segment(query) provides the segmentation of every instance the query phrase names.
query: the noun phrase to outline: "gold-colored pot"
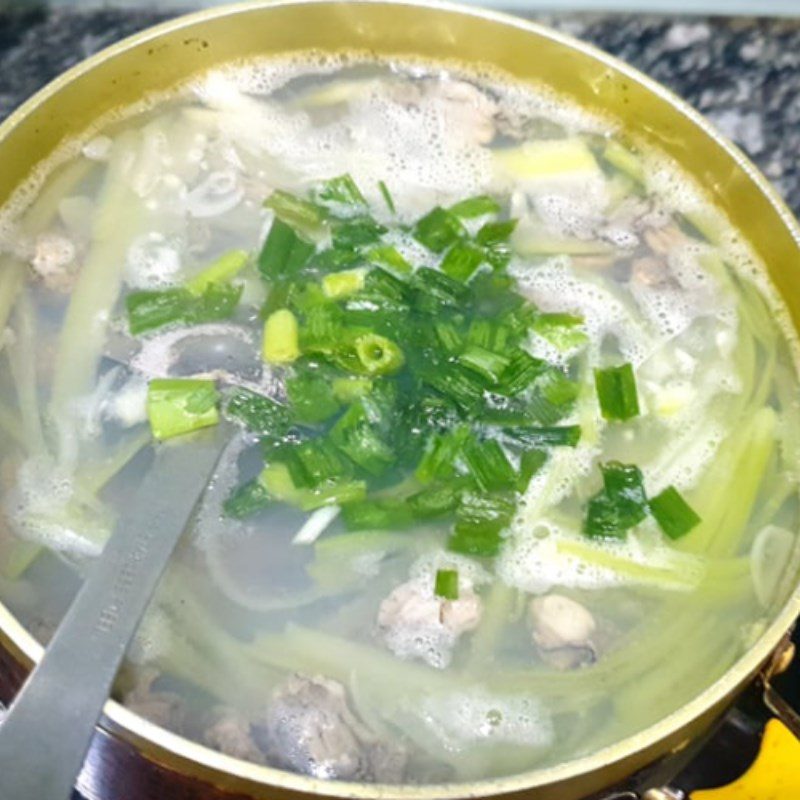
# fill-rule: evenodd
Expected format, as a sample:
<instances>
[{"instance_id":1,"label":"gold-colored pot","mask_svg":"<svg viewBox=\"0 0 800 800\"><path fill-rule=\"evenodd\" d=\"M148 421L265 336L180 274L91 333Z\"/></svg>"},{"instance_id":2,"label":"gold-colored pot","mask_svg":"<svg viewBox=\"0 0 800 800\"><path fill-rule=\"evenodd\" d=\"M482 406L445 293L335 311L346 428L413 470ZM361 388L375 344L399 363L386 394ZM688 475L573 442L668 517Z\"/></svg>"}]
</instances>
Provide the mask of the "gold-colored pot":
<instances>
[{"instance_id":1,"label":"gold-colored pot","mask_svg":"<svg viewBox=\"0 0 800 800\"><path fill-rule=\"evenodd\" d=\"M255 1L183 17L136 35L83 62L46 87L0 125L0 204L63 140L80 134L104 113L132 104L149 92L166 90L194 74L231 60L308 50L373 52L381 56L410 56L498 67L518 80L544 82L590 109L615 116L635 135L668 153L702 185L763 260L800 329L800 229L781 200L747 158L674 95L625 64L589 46L535 24L504 15L433 2L404 3L310 0ZM359 798L411 798L421 800L498 795L556 800L573 800L614 784L656 758L683 746L702 731L754 676L800 612L800 588L796 589L757 642L719 681L678 711L640 733L592 755L554 767L467 785L388 787L316 780L234 760L165 731L109 701L80 785L89 798L104 798L118 771L117 796L204 798L284 798L317 795ZM0 604L0 675L9 693L42 652L34 638Z\"/></svg>"}]
</instances>

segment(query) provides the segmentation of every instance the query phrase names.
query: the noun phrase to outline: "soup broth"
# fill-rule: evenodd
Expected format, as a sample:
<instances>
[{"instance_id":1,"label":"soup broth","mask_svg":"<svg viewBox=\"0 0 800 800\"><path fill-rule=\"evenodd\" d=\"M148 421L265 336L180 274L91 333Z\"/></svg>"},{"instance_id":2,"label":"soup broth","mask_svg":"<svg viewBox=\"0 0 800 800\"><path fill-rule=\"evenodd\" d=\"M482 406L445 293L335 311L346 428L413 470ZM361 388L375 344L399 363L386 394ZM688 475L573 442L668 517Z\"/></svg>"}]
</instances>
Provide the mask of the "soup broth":
<instances>
[{"instance_id":1,"label":"soup broth","mask_svg":"<svg viewBox=\"0 0 800 800\"><path fill-rule=\"evenodd\" d=\"M114 694L124 705L161 726L237 758L324 778L385 783L438 783L491 778L569 761L643 730L709 687L754 643L797 572L798 383L788 318L761 266L695 184L663 155L628 137L616 121L592 115L546 89L444 65L311 56L222 68L87 135L38 186L27 186L3 213L0 244L2 503L0 598L44 644L162 446L191 448L204 427L227 425L231 440L132 644Z\"/></svg>"}]
</instances>

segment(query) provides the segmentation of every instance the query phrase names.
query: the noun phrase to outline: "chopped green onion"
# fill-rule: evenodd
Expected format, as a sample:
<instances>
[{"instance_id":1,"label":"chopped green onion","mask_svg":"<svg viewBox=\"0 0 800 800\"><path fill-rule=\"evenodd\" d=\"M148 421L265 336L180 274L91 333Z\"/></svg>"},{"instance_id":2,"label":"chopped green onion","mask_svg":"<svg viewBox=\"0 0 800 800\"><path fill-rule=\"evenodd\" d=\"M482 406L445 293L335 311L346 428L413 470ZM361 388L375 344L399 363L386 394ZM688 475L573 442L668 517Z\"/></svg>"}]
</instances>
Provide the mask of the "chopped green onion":
<instances>
[{"instance_id":1,"label":"chopped green onion","mask_svg":"<svg viewBox=\"0 0 800 800\"><path fill-rule=\"evenodd\" d=\"M338 299L350 296L356 293L364 287L365 269L353 269L340 272L332 273L324 276L322 280L322 289L326 296L333 299Z\"/></svg>"},{"instance_id":2,"label":"chopped green onion","mask_svg":"<svg viewBox=\"0 0 800 800\"><path fill-rule=\"evenodd\" d=\"M395 204L391 195L388 188L383 180L378 180L378 186L381 193L389 211L393 214L396 214L396 209Z\"/></svg>"},{"instance_id":3,"label":"chopped green onion","mask_svg":"<svg viewBox=\"0 0 800 800\"><path fill-rule=\"evenodd\" d=\"M352 177L348 173L340 176L324 181L316 191L315 196L317 203L324 205L335 211L340 207L359 210L367 208L367 202Z\"/></svg>"},{"instance_id":4,"label":"chopped green onion","mask_svg":"<svg viewBox=\"0 0 800 800\"><path fill-rule=\"evenodd\" d=\"M468 289L460 282L438 271L423 267L414 272L413 283L417 289L416 305L420 311L433 314L441 312L443 308L450 307L457 309L462 306L468 296Z\"/></svg>"},{"instance_id":5,"label":"chopped green onion","mask_svg":"<svg viewBox=\"0 0 800 800\"><path fill-rule=\"evenodd\" d=\"M406 275L410 274L413 270L411 265L400 253L395 247L387 245L379 245L367 251L364 255L365 259L370 263L388 269L397 274Z\"/></svg>"},{"instance_id":6,"label":"chopped green onion","mask_svg":"<svg viewBox=\"0 0 800 800\"><path fill-rule=\"evenodd\" d=\"M480 488L485 491L515 488L518 478L505 453L498 443L493 440L478 441L474 438L469 438L462 447L462 454L470 473Z\"/></svg>"},{"instance_id":7,"label":"chopped green onion","mask_svg":"<svg viewBox=\"0 0 800 800\"><path fill-rule=\"evenodd\" d=\"M372 381L368 378L354 376L345 378L337 378L332 381L331 386L333 396L342 403L351 403L360 398L370 393L372 389Z\"/></svg>"},{"instance_id":8,"label":"chopped green onion","mask_svg":"<svg viewBox=\"0 0 800 800\"><path fill-rule=\"evenodd\" d=\"M335 397L331 383L328 377L315 371L303 370L286 379L286 392L295 420L302 424L314 424L327 420L340 409L340 403Z\"/></svg>"},{"instance_id":9,"label":"chopped green onion","mask_svg":"<svg viewBox=\"0 0 800 800\"><path fill-rule=\"evenodd\" d=\"M438 340L446 351L450 353L454 353L460 350L463 345L463 340L457 328L452 324L445 321L434 323L434 329Z\"/></svg>"},{"instance_id":10,"label":"chopped green onion","mask_svg":"<svg viewBox=\"0 0 800 800\"><path fill-rule=\"evenodd\" d=\"M680 494L674 486L670 486L649 501L649 507L652 514L659 526L668 537L674 540L682 537L688 533L701 522L700 518Z\"/></svg>"},{"instance_id":11,"label":"chopped green onion","mask_svg":"<svg viewBox=\"0 0 800 800\"><path fill-rule=\"evenodd\" d=\"M262 346L262 357L265 362L278 365L287 364L296 360L300 355L297 320L293 313L287 309L279 309L271 314L266 321L264 326Z\"/></svg>"},{"instance_id":12,"label":"chopped green onion","mask_svg":"<svg viewBox=\"0 0 800 800\"><path fill-rule=\"evenodd\" d=\"M476 235L476 243L486 246L498 245L507 241L515 229L518 221L514 219L502 221L490 222L483 225Z\"/></svg>"},{"instance_id":13,"label":"chopped green onion","mask_svg":"<svg viewBox=\"0 0 800 800\"><path fill-rule=\"evenodd\" d=\"M300 236L294 229L280 219L275 219L258 257L257 263L259 272L264 278L269 280L295 274L305 266L315 251L314 245Z\"/></svg>"},{"instance_id":14,"label":"chopped green onion","mask_svg":"<svg viewBox=\"0 0 800 800\"><path fill-rule=\"evenodd\" d=\"M408 507L403 502L390 499L366 500L342 506L342 518L347 530L373 530L398 529L406 527L412 524L414 519Z\"/></svg>"},{"instance_id":15,"label":"chopped green onion","mask_svg":"<svg viewBox=\"0 0 800 800\"><path fill-rule=\"evenodd\" d=\"M447 252L441 264L441 270L450 277L465 283L469 280L484 261L484 254L480 249L471 244L463 242L456 242Z\"/></svg>"},{"instance_id":16,"label":"chopped green onion","mask_svg":"<svg viewBox=\"0 0 800 800\"><path fill-rule=\"evenodd\" d=\"M331 440L341 452L357 465L370 474L376 476L384 474L394 464L395 454L392 448L384 439L383 432L371 422L364 406L365 397L359 403L353 404L337 422L332 429L330 434Z\"/></svg>"},{"instance_id":17,"label":"chopped green onion","mask_svg":"<svg viewBox=\"0 0 800 800\"><path fill-rule=\"evenodd\" d=\"M579 425L544 427L522 426L512 429L505 429L506 436L531 448L549 448L559 446L575 447L580 440L581 430Z\"/></svg>"},{"instance_id":18,"label":"chopped green onion","mask_svg":"<svg viewBox=\"0 0 800 800\"><path fill-rule=\"evenodd\" d=\"M433 252L440 253L466 234L466 230L456 215L440 207L436 207L425 216L418 221L414 229L414 237Z\"/></svg>"},{"instance_id":19,"label":"chopped green onion","mask_svg":"<svg viewBox=\"0 0 800 800\"><path fill-rule=\"evenodd\" d=\"M519 476L518 478L517 489L522 492L526 490L533 476L539 472L546 462L548 456L546 450L533 449L523 451L520 457Z\"/></svg>"},{"instance_id":20,"label":"chopped green onion","mask_svg":"<svg viewBox=\"0 0 800 800\"><path fill-rule=\"evenodd\" d=\"M545 362L530 355L521 349L517 348L513 351L506 368L500 377L496 391L506 396L513 397L525 391L542 373L545 367Z\"/></svg>"},{"instance_id":21,"label":"chopped green onion","mask_svg":"<svg viewBox=\"0 0 800 800\"><path fill-rule=\"evenodd\" d=\"M289 412L285 407L264 396L243 388L238 388L230 396L225 407L226 414L242 422L248 430L255 433L281 436L285 434L288 428L289 420Z\"/></svg>"},{"instance_id":22,"label":"chopped green onion","mask_svg":"<svg viewBox=\"0 0 800 800\"><path fill-rule=\"evenodd\" d=\"M624 535L626 531L641 522L647 516L648 504L642 474L638 467L617 462L609 462L600 466L603 476L604 488L590 499L584 524L584 534L593 537L611 537L618 538Z\"/></svg>"},{"instance_id":23,"label":"chopped green onion","mask_svg":"<svg viewBox=\"0 0 800 800\"><path fill-rule=\"evenodd\" d=\"M194 294L185 288L179 287L160 290L146 290L129 293L125 300L130 332L136 336L169 324L196 324L229 318L235 310L242 293L242 287L229 284L208 283L200 295Z\"/></svg>"},{"instance_id":24,"label":"chopped green onion","mask_svg":"<svg viewBox=\"0 0 800 800\"><path fill-rule=\"evenodd\" d=\"M499 213L501 206L495 199L487 195L480 195L463 200L455 204L449 208L450 213L454 214L459 217L468 219L486 215Z\"/></svg>"},{"instance_id":25,"label":"chopped green onion","mask_svg":"<svg viewBox=\"0 0 800 800\"><path fill-rule=\"evenodd\" d=\"M451 399L463 410L469 413L479 406L483 400L485 391L482 383L474 372L464 369L454 364L432 365L421 371L423 381L440 393Z\"/></svg>"},{"instance_id":26,"label":"chopped green onion","mask_svg":"<svg viewBox=\"0 0 800 800\"><path fill-rule=\"evenodd\" d=\"M509 359L497 353L492 352L476 345L469 345L458 357L459 363L481 376L492 384L497 384L510 363Z\"/></svg>"},{"instance_id":27,"label":"chopped green onion","mask_svg":"<svg viewBox=\"0 0 800 800\"><path fill-rule=\"evenodd\" d=\"M456 521L453 532L448 541L448 547L451 551L477 556L491 557L498 554L501 543L501 532L511 521L516 510L516 503L513 495L503 493L483 494L465 491L456 514Z\"/></svg>"},{"instance_id":28,"label":"chopped green onion","mask_svg":"<svg viewBox=\"0 0 800 800\"><path fill-rule=\"evenodd\" d=\"M277 190L264 202L264 206L273 210L278 220L299 231L314 236L319 234L325 222L327 214L325 210L312 202L302 199L282 190Z\"/></svg>"},{"instance_id":29,"label":"chopped green onion","mask_svg":"<svg viewBox=\"0 0 800 800\"><path fill-rule=\"evenodd\" d=\"M640 414L636 384L633 369L629 362L624 365L595 371L595 384L602 415L605 419L625 421Z\"/></svg>"},{"instance_id":30,"label":"chopped green onion","mask_svg":"<svg viewBox=\"0 0 800 800\"><path fill-rule=\"evenodd\" d=\"M159 440L164 440L210 426L216 425L219 421L217 406L219 396L213 381L196 379L154 379L149 382L147 398L147 412L153 436Z\"/></svg>"},{"instance_id":31,"label":"chopped green onion","mask_svg":"<svg viewBox=\"0 0 800 800\"><path fill-rule=\"evenodd\" d=\"M427 443L423 457L415 471L416 478L423 483L427 483L437 478L451 478L455 473L455 460L460 453L464 443L470 435L469 428L465 426L459 426L446 432L432 436Z\"/></svg>"},{"instance_id":32,"label":"chopped green onion","mask_svg":"<svg viewBox=\"0 0 800 800\"><path fill-rule=\"evenodd\" d=\"M589 341L588 336L581 328L584 321L582 317L565 313L551 313L547 314L539 314L533 319L530 327L539 335L562 352L567 352L583 346Z\"/></svg>"},{"instance_id":33,"label":"chopped green onion","mask_svg":"<svg viewBox=\"0 0 800 800\"><path fill-rule=\"evenodd\" d=\"M327 505L341 505L362 500L366 495L366 485L364 481L356 480L333 483L313 489L297 488L293 482L291 474L286 464L279 462L274 462L267 465L258 477L258 481L266 490L268 494L274 501L287 503L305 511L312 511Z\"/></svg>"},{"instance_id":34,"label":"chopped green onion","mask_svg":"<svg viewBox=\"0 0 800 800\"><path fill-rule=\"evenodd\" d=\"M401 369L405 361L402 350L392 341L380 335L371 333L360 336L355 340L354 347L362 371L369 375L385 375L392 374Z\"/></svg>"},{"instance_id":35,"label":"chopped green onion","mask_svg":"<svg viewBox=\"0 0 800 800\"><path fill-rule=\"evenodd\" d=\"M409 297L409 290L407 284L388 271L377 267L368 272L365 279L364 290L370 299L380 300L384 302L405 303Z\"/></svg>"},{"instance_id":36,"label":"chopped green onion","mask_svg":"<svg viewBox=\"0 0 800 800\"><path fill-rule=\"evenodd\" d=\"M333 229L333 243L336 248L358 248L376 242L387 229L369 217L361 216L338 224Z\"/></svg>"},{"instance_id":37,"label":"chopped green onion","mask_svg":"<svg viewBox=\"0 0 800 800\"><path fill-rule=\"evenodd\" d=\"M459 597L459 576L457 570L437 570L435 580L434 591L435 595L447 600L457 600Z\"/></svg>"},{"instance_id":38,"label":"chopped green onion","mask_svg":"<svg viewBox=\"0 0 800 800\"><path fill-rule=\"evenodd\" d=\"M460 498L460 490L452 483L445 483L433 484L410 496L407 500L408 505L414 515L419 518L426 519L440 517L450 513L457 508Z\"/></svg>"},{"instance_id":39,"label":"chopped green onion","mask_svg":"<svg viewBox=\"0 0 800 800\"><path fill-rule=\"evenodd\" d=\"M195 295L203 294L211 284L222 284L230 281L243 269L249 258L247 251L241 250L233 250L224 254L211 264L196 275L185 284L186 289Z\"/></svg>"},{"instance_id":40,"label":"chopped green onion","mask_svg":"<svg viewBox=\"0 0 800 800\"><path fill-rule=\"evenodd\" d=\"M275 454L274 458L287 464L296 486L303 488L317 488L324 484L344 482L353 478L353 467L351 462L347 461L330 441L322 438L309 441L305 441L295 445L288 445L282 448Z\"/></svg>"},{"instance_id":41,"label":"chopped green onion","mask_svg":"<svg viewBox=\"0 0 800 800\"><path fill-rule=\"evenodd\" d=\"M224 514L235 519L241 519L252 515L266 507L272 502L270 495L264 486L257 480L252 480L238 487L232 492L224 502L223 507Z\"/></svg>"}]
</instances>

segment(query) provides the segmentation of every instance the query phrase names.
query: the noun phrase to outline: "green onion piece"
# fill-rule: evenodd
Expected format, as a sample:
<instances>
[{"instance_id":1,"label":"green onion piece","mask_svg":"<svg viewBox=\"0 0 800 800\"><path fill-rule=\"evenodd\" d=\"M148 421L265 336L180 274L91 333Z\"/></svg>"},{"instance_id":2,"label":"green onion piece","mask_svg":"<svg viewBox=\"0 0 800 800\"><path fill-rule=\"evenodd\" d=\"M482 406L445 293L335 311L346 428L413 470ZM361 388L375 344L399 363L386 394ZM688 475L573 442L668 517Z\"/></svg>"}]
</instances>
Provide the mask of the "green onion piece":
<instances>
[{"instance_id":1,"label":"green onion piece","mask_svg":"<svg viewBox=\"0 0 800 800\"><path fill-rule=\"evenodd\" d=\"M452 483L453 482L436 484L427 487L407 498L408 505L415 517L422 519L429 519L443 516L449 514L457 508L460 498L460 490Z\"/></svg>"},{"instance_id":2,"label":"green onion piece","mask_svg":"<svg viewBox=\"0 0 800 800\"><path fill-rule=\"evenodd\" d=\"M289 468L296 487L315 488L324 484L345 482L353 478L353 464L346 460L331 442L323 438L311 441L305 441L298 444L288 444L275 455L274 459L284 461Z\"/></svg>"},{"instance_id":3,"label":"green onion piece","mask_svg":"<svg viewBox=\"0 0 800 800\"><path fill-rule=\"evenodd\" d=\"M469 345L458 357L459 363L481 376L492 384L497 384L510 363L509 359L497 353L492 352L476 345Z\"/></svg>"},{"instance_id":4,"label":"green onion piece","mask_svg":"<svg viewBox=\"0 0 800 800\"><path fill-rule=\"evenodd\" d=\"M278 220L307 235L315 236L319 234L323 227L327 216L325 209L307 200L302 199L282 190L277 190L264 202L264 206L273 209Z\"/></svg>"},{"instance_id":5,"label":"green onion piece","mask_svg":"<svg viewBox=\"0 0 800 800\"><path fill-rule=\"evenodd\" d=\"M465 426L459 426L441 434L433 435L428 441L422 458L415 471L416 478L424 484L438 478L450 478L455 475L455 462L462 449L463 445L470 435L469 429Z\"/></svg>"},{"instance_id":6,"label":"green onion piece","mask_svg":"<svg viewBox=\"0 0 800 800\"><path fill-rule=\"evenodd\" d=\"M523 451L520 457L519 473L517 487L520 492L524 492L527 488L533 476L539 472L546 462L548 456L546 450L533 449Z\"/></svg>"},{"instance_id":7,"label":"green onion piece","mask_svg":"<svg viewBox=\"0 0 800 800\"><path fill-rule=\"evenodd\" d=\"M394 464L395 454L392 448L384 439L382 430L371 422L364 406L365 397L360 402L351 406L333 427L330 433L331 440L345 456L371 475L380 476L389 470Z\"/></svg>"},{"instance_id":8,"label":"green onion piece","mask_svg":"<svg viewBox=\"0 0 800 800\"><path fill-rule=\"evenodd\" d=\"M364 500L359 502L347 504L342 507L342 519L347 530L375 530L400 529L413 524L414 519L409 509L404 502L391 499L382 499L378 500Z\"/></svg>"},{"instance_id":9,"label":"green onion piece","mask_svg":"<svg viewBox=\"0 0 800 800\"><path fill-rule=\"evenodd\" d=\"M486 246L490 246L500 244L507 241L515 229L518 221L514 219L502 221L489 222L482 226L476 235L476 243Z\"/></svg>"},{"instance_id":10,"label":"green onion piece","mask_svg":"<svg viewBox=\"0 0 800 800\"><path fill-rule=\"evenodd\" d=\"M254 433L265 434L278 437L285 435L289 425L289 412L285 407L267 397L243 388L237 388L229 397L225 406L225 411L227 415L241 421L247 429Z\"/></svg>"},{"instance_id":11,"label":"green onion piece","mask_svg":"<svg viewBox=\"0 0 800 800\"><path fill-rule=\"evenodd\" d=\"M294 229L280 219L273 221L268 235L259 254L257 262L259 272L264 278L272 280L285 276L296 274L305 266L316 250L313 244L300 236Z\"/></svg>"},{"instance_id":12,"label":"green onion piece","mask_svg":"<svg viewBox=\"0 0 800 800\"><path fill-rule=\"evenodd\" d=\"M362 377L349 377L345 378L335 378L331 383L332 392L334 397L338 400L343 403L349 404L370 393L373 384L370 379Z\"/></svg>"},{"instance_id":13,"label":"green onion piece","mask_svg":"<svg viewBox=\"0 0 800 800\"><path fill-rule=\"evenodd\" d=\"M159 440L164 440L210 426L216 425L219 421L217 406L219 395L212 380L192 379L154 379L149 382L147 398L147 412L153 436Z\"/></svg>"},{"instance_id":14,"label":"green onion piece","mask_svg":"<svg viewBox=\"0 0 800 800\"><path fill-rule=\"evenodd\" d=\"M457 600L459 597L459 578L457 570L437 570L435 580L434 591L435 595L447 600Z\"/></svg>"},{"instance_id":15,"label":"green onion piece","mask_svg":"<svg viewBox=\"0 0 800 800\"><path fill-rule=\"evenodd\" d=\"M628 420L640 414L636 384L632 364L626 363L625 365L594 371L595 383L602 416L608 420Z\"/></svg>"},{"instance_id":16,"label":"green onion piece","mask_svg":"<svg viewBox=\"0 0 800 800\"><path fill-rule=\"evenodd\" d=\"M337 306L330 304L310 307L306 312L305 323L299 333L299 341L301 349L306 353L313 352L328 354L334 353L341 345L343 330L342 312Z\"/></svg>"},{"instance_id":17,"label":"green onion piece","mask_svg":"<svg viewBox=\"0 0 800 800\"><path fill-rule=\"evenodd\" d=\"M545 368L545 362L532 356L520 348L515 348L510 357L508 365L501 375L496 391L505 396L513 397L525 391L542 373Z\"/></svg>"},{"instance_id":18,"label":"green onion piece","mask_svg":"<svg viewBox=\"0 0 800 800\"><path fill-rule=\"evenodd\" d=\"M308 262L308 266L322 272L337 271L347 268L359 263L363 260L360 254L355 249L335 248L330 248L314 254Z\"/></svg>"},{"instance_id":19,"label":"green onion piece","mask_svg":"<svg viewBox=\"0 0 800 800\"><path fill-rule=\"evenodd\" d=\"M579 348L589 342L588 336L581 327L584 321L582 317L565 313L538 314L532 321L530 326L532 330L559 350L565 352Z\"/></svg>"},{"instance_id":20,"label":"green onion piece","mask_svg":"<svg viewBox=\"0 0 800 800\"><path fill-rule=\"evenodd\" d=\"M396 208L393 199L387 186L383 180L378 180L378 186L380 191L386 204L388 209L392 214L396 214Z\"/></svg>"},{"instance_id":21,"label":"green onion piece","mask_svg":"<svg viewBox=\"0 0 800 800\"><path fill-rule=\"evenodd\" d=\"M229 318L234 312L242 293L242 287L229 284L209 283L201 294L197 296L185 288L179 287L162 290L150 290L133 292L127 296L125 301L130 332L135 336L171 324L194 324L219 320Z\"/></svg>"},{"instance_id":22,"label":"green onion piece","mask_svg":"<svg viewBox=\"0 0 800 800\"><path fill-rule=\"evenodd\" d=\"M354 347L360 366L360 370L369 375L385 375L394 374L402 368L405 360L402 350L392 341L377 334L370 333L357 337L354 343Z\"/></svg>"},{"instance_id":23,"label":"green onion piece","mask_svg":"<svg viewBox=\"0 0 800 800\"><path fill-rule=\"evenodd\" d=\"M233 250L224 254L184 284L186 289L195 295L200 295L212 284L226 283L233 279L243 268L246 264L249 256L246 250Z\"/></svg>"},{"instance_id":24,"label":"green onion piece","mask_svg":"<svg viewBox=\"0 0 800 800\"><path fill-rule=\"evenodd\" d=\"M226 516L236 519L241 519L252 515L266 507L271 503L271 498L265 487L257 480L252 480L238 487L228 496L223 505L223 511Z\"/></svg>"},{"instance_id":25,"label":"green onion piece","mask_svg":"<svg viewBox=\"0 0 800 800\"><path fill-rule=\"evenodd\" d=\"M414 237L433 252L440 253L459 239L466 235L466 230L456 215L440 207L436 207L416 223L413 233Z\"/></svg>"},{"instance_id":26,"label":"green onion piece","mask_svg":"<svg viewBox=\"0 0 800 800\"><path fill-rule=\"evenodd\" d=\"M462 454L470 473L480 488L485 491L516 488L518 478L505 453L498 443L493 440L480 441L472 437L463 444Z\"/></svg>"},{"instance_id":27,"label":"green onion piece","mask_svg":"<svg viewBox=\"0 0 800 800\"><path fill-rule=\"evenodd\" d=\"M234 312L242 295L243 285L235 286L229 283L209 283L203 292L196 300L190 311L189 317L186 321L194 324L219 320L230 318Z\"/></svg>"},{"instance_id":28,"label":"green onion piece","mask_svg":"<svg viewBox=\"0 0 800 800\"><path fill-rule=\"evenodd\" d=\"M315 190L315 201L336 211L340 206L346 209L363 209L367 208L367 202L354 180L349 174L345 174L325 181Z\"/></svg>"},{"instance_id":29,"label":"green onion piece","mask_svg":"<svg viewBox=\"0 0 800 800\"><path fill-rule=\"evenodd\" d=\"M462 368L455 364L432 364L419 371L423 381L440 393L453 400L463 411L470 413L480 406L484 398L485 390L480 378L473 372Z\"/></svg>"},{"instance_id":30,"label":"green onion piece","mask_svg":"<svg viewBox=\"0 0 800 800\"><path fill-rule=\"evenodd\" d=\"M377 267L368 272L365 279L364 292L371 300L377 300L383 302L404 303L408 301L410 292L406 283L388 271Z\"/></svg>"},{"instance_id":31,"label":"green onion piece","mask_svg":"<svg viewBox=\"0 0 800 800\"><path fill-rule=\"evenodd\" d=\"M654 518L663 531L669 538L674 540L682 537L688 533L702 521L697 514L689 505L674 486L669 486L659 494L650 500L649 507Z\"/></svg>"},{"instance_id":32,"label":"green onion piece","mask_svg":"<svg viewBox=\"0 0 800 800\"><path fill-rule=\"evenodd\" d=\"M534 448L547 448L559 446L576 446L580 440L581 430L579 425L569 425L567 426L535 427L531 426L520 426L516 428L508 428L504 429L505 434L510 438L526 446Z\"/></svg>"},{"instance_id":33,"label":"green onion piece","mask_svg":"<svg viewBox=\"0 0 800 800\"><path fill-rule=\"evenodd\" d=\"M320 374L316 371L304 369L289 377L285 382L287 395L294 418L299 424L314 424L322 422L328 419L339 410L340 404L334 394L330 379L325 375Z\"/></svg>"},{"instance_id":34,"label":"green onion piece","mask_svg":"<svg viewBox=\"0 0 800 800\"><path fill-rule=\"evenodd\" d=\"M604 488L590 499L584 524L584 533L591 537L610 537L619 538L624 536L625 532L643 520L647 514L648 504L641 471L635 466L613 461L600 466L603 476Z\"/></svg>"},{"instance_id":35,"label":"green onion piece","mask_svg":"<svg viewBox=\"0 0 800 800\"><path fill-rule=\"evenodd\" d=\"M486 260L497 270L501 270L506 267L511 258L512 252L508 241L516 226L518 220L507 220L503 221L486 223L478 232L476 236L476 242L484 248Z\"/></svg>"},{"instance_id":36,"label":"green onion piece","mask_svg":"<svg viewBox=\"0 0 800 800\"><path fill-rule=\"evenodd\" d=\"M449 322L442 321L434 323L434 329L437 339L445 350L449 353L454 353L460 351L463 346L463 339L455 325Z\"/></svg>"},{"instance_id":37,"label":"green onion piece","mask_svg":"<svg viewBox=\"0 0 800 800\"><path fill-rule=\"evenodd\" d=\"M448 307L460 310L468 297L469 291L461 282L457 281L441 272L424 267L417 270L414 274L412 283L418 291L415 300L417 309L422 312L436 314Z\"/></svg>"},{"instance_id":38,"label":"green onion piece","mask_svg":"<svg viewBox=\"0 0 800 800\"><path fill-rule=\"evenodd\" d=\"M287 309L279 309L271 314L265 323L264 327L262 345L262 357L265 362L278 365L287 364L296 360L300 355L297 320L293 313Z\"/></svg>"},{"instance_id":39,"label":"green onion piece","mask_svg":"<svg viewBox=\"0 0 800 800\"><path fill-rule=\"evenodd\" d=\"M447 252L440 266L441 270L447 275L464 283L468 282L471 277L484 261L484 252L470 243L456 242Z\"/></svg>"},{"instance_id":40,"label":"green onion piece","mask_svg":"<svg viewBox=\"0 0 800 800\"><path fill-rule=\"evenodd\" d=\"M366 485L364 481L345 481L322 486L315 489L296 488L286 463L274 462L267 465L258 477L258 481L266 490L272 500L287 503L305 511L312 511L327 505L340 505L361 500L366 496Z\"/></svg>"},{"instance_id":41,"label":"green onion piece","mask_svg":"<svg viewBox=\"0 0 800 800\"><path fill-rule=\"evenodd\" d=\"M333 242L335 247L344 249L357 248L374 243L386 232L386 228L368 216L362 216L337 224L333 230Z\"/></svg>"},{"instance_id":42,"label":"green onion piece","mask_svg":"<svg viewBox=\"0 0 800 800\"><path fill-rule=\"evenodd\" d=\"M194 302L194 298L186 289L180 288L153 291L149 290L132 292L125 299L129 328L132 335L136 336L169 324L185 322L190 313L190 309Z\"/></svg>"},{"instance_id":43,"label":"green onion piece","mask_svg":"<svg viewBox=\"0 0 800 800\"><path fill-rule=\"evenodd\" d=\"M365 270L361 269L353 269L325 275L322 280L322 289L326 296L333 299L340 299L355 294L363 288L365 276Z\"/></svg>"},{"instance_id":44,"label":"green onion piece","mask_svg":"<svg viewBox=\"0 0 800 800\"><path fill-rule=\"evenodd\" d=\"M448 541L448 549L469 555L491 557L498 554L501 543L501 533L511 521L516 510L516 503L513 495L505 493L483 494L465 491L456 514L456 521L453 532Z\"/></svg>"},{"instance_id":45,"label":"green onion piece","mask_svg":"<svg viewBox=\"0 0 800 800\"><path fill-rule=\"evenodd\" d=\"M455 204L449 208L450 213L462 218L468 219L490 214L497 214L501 209L500 204L493 198L487 195L480 195L463 200Z\"/></svg>"},{"instance_id":46,"label":"green onion piece","mask_svg":"<svg viewBox=\"0 0 800 800\"><path fill-rule=\"evenodd\" d=\"M396 274L407 275L413 271L411 264L405 259L395 247L388 245L380 245L369 250L364 254L364 258L370 263L388 269Z\"/></svg>"}]
</instances>

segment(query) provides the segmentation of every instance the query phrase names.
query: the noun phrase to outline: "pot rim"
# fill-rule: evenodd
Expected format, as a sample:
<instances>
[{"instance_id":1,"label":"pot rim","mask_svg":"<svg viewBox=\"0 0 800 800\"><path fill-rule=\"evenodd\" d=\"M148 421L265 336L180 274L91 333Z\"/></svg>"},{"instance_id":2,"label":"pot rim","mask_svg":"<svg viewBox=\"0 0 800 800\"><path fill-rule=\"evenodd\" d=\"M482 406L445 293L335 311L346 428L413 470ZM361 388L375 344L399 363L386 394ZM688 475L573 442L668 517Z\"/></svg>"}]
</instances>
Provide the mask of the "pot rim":
<instances>
[{"instance_id":1,"label":"pot rim","mask_svg":"<svg viewBox=\"0 0 800 800\"><path fill-rule=\"evenodd\" d=\"M752 646L720 678L684 706L641 731L587 755L550 767L530 770L509 776L468 782L415 785L371 784L317 779L233 758L166 730L133 713L114 700L107 701L99 727L149 753L165 753L214 773L256 785L324 796L378 800L391 797L406 800L447 800L521 792L575 778L650 748L717 706L755 675L800 614L800 582L775 616ZM800 226L790 209L752 161L687 102L642 72L593 45L539 23L509 14L442 0L247 0L183 15L149 27L102 50L60 74L11 113L0 125L0 149L6 136L30 114L69 83L113 57L164 35L206 22L247 12L283 6L358 5L408 6L492 21L543 37L585 55L625 76L666 102L724 150L768 200L800 251ZM29 669L39 662L44 649L0 601L0 639Z\"/></svg>"}]
</instances>

